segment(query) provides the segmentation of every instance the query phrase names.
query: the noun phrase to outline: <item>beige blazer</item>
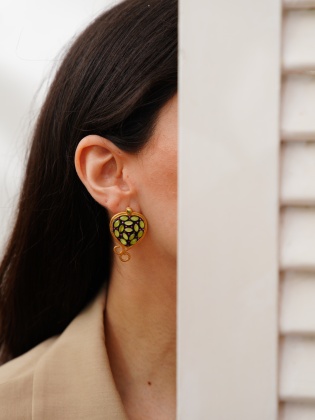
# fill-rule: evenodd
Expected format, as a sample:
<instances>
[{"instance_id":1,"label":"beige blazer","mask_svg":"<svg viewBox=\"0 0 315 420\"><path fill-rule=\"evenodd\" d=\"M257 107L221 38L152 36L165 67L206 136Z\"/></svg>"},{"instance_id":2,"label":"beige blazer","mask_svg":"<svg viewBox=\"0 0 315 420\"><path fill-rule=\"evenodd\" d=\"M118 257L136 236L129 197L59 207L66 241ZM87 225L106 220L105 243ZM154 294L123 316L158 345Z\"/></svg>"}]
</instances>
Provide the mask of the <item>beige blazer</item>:
<instances>
[{"instance_id":1,"label":"beige blazer","mask_svg":"<svg viewBox=\"0 0 315 420\"><path fill-rule=\"evenodd\" d=\"M69 325L62 334L48 339L21 356L6 363L0 367L0 420L6 420L64 420L127 420L127 416L114 383L106 351L103 322L103 310L105 306L105 288L103 287L98 295Z\"/></svg>"}]
</instances>

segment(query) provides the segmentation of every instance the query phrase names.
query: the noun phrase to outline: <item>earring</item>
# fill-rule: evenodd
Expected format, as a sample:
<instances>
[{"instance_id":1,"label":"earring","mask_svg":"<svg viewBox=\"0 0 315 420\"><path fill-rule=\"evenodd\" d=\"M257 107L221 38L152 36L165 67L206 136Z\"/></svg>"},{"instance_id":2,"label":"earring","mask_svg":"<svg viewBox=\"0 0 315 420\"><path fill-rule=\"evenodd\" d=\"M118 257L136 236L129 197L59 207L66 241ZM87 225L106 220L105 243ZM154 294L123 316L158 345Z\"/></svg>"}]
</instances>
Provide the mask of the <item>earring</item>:
<instances>
[{"instance_id":1,"label":"earring","mask_svg":"<svg viewBox=\"0 0 315 420\"><path fill-rule=\"evenodd\" d=\"M134 212L130 207L126 207L126 212L121 212L116 214L111 218L109 226L110 226L110 231L113 237L118 243L120 245L114 246L114 251L119 257L122 262L126 262L130 260L131 257L128 251L131 247L139 243L144 238L147 231L147 226L148 226L146 218L140 213Z\"/></svg>"}]
</instances>

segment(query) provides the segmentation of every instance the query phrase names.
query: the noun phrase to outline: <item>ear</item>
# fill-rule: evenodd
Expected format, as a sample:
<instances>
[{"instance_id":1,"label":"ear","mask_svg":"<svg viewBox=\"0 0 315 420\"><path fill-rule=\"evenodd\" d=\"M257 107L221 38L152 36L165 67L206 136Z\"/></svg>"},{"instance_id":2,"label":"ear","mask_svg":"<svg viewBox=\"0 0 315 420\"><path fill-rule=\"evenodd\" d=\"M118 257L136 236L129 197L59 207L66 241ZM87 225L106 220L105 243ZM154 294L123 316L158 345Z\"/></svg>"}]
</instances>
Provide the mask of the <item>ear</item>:
<instances>
[{"instance_id":1,"label":"ear","mask_svg":"<svg viewBox=\"0 0 315 420\"><path fill-rule=\"evenodd\" d=\"M88 135L81 140L77 147L75 155L75 167L79 177L93 198L100 204L108 209L110 213L116 213L125 210L126 207L130 206L138 207L134 199L134 192L128 177L124 177L124 171L125 167L128 163L129 155L121 150L107 139L97 135Z\"/></svg>"}]
</instances>

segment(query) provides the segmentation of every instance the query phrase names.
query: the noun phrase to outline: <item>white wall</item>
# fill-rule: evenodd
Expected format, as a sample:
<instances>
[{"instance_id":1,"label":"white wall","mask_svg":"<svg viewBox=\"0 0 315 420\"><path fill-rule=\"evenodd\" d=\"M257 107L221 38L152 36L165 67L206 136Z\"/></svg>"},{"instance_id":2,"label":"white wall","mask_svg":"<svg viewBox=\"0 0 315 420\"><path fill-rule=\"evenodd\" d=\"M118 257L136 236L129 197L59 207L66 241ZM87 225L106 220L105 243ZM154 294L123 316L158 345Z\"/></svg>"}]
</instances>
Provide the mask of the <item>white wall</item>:
<instances>
[{"instance_id":1,"label":"white wall","mask_svg":"<svg viewBox=\"0 0 315 420\"><path fill-rule=\"evenodd\" d=\"M25 151L27 142L35 117L43 98L52 71L58 64L58 54L71 38L88 24L90 20L110 5L114 4L115 0L58 0L52 1L44 0L2 0L0 7L0 152L0 248L2 248L4 238L17 196L23 170Z\"/></svg>"}]
</instances>

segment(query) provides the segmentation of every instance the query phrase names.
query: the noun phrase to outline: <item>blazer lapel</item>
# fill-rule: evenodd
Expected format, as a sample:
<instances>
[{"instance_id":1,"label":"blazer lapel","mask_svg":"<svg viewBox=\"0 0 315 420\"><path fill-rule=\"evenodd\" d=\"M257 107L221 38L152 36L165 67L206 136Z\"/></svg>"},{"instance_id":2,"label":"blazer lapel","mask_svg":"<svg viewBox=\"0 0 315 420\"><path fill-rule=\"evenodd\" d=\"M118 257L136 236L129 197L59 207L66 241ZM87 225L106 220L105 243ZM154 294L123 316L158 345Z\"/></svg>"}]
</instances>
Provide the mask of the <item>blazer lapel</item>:
<instances>
[{"instance_id":1,"label":"blazer lapel","mask_svg":"<svg viewBox=\"0 0 315 420\"><path fill-rule=\"evenodd\" d=\"M73 420L87 419L92 420L128 420L113 379L105 346L103 319L103 312L105 305L105 286L103 286L97 297L73 320L61 335L57 337L55 342L39 362L34 374L33 391L33 420L54 420L58 419Z\"/></svg>"}]
</instances>

